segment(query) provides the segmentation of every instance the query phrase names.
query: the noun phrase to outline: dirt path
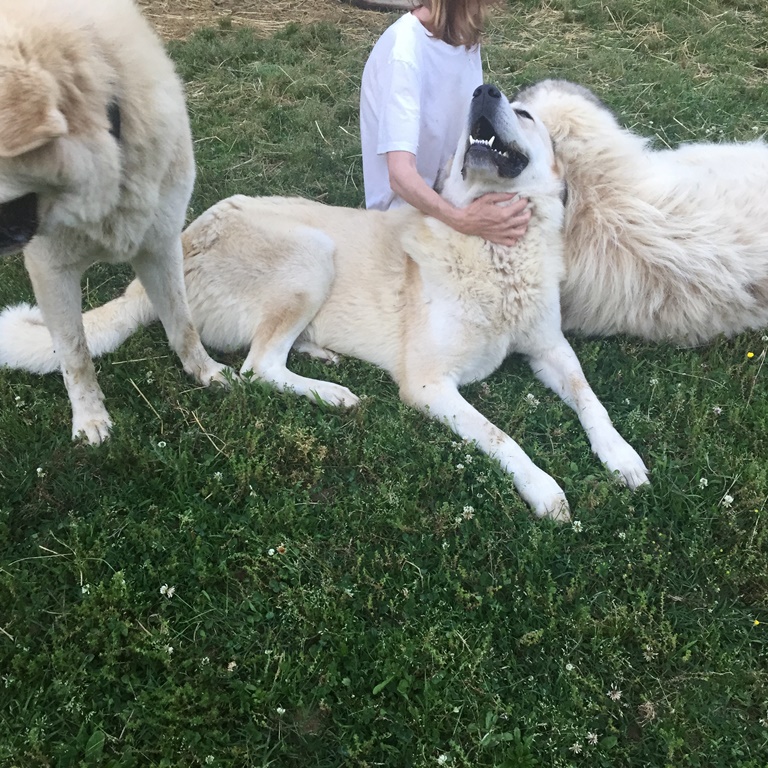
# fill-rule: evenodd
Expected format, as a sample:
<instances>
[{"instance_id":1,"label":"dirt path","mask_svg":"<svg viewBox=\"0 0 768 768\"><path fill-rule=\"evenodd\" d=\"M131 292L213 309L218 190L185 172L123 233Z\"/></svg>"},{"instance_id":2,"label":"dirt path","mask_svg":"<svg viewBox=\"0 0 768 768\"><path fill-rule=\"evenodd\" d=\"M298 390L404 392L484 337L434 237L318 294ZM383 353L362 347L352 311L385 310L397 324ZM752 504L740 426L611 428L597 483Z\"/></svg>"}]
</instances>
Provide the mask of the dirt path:
<instances>
[{"instance_id":1,"label":"dirt path","mask_svg":"<svg viewBox=\"0 0 768 768\"><path fill-rule=\"evenodd\" d=\"M272 34L290 22L308 23L314 21L323 21L358 29L381 29L388 16L375 11L362 10L339 0L138 0L139 5L161 35L167 39L185 38L197 28L205 26L217 26L222 23L238 26L251 26L266 35Z\"/></svg>"}]
</instances>

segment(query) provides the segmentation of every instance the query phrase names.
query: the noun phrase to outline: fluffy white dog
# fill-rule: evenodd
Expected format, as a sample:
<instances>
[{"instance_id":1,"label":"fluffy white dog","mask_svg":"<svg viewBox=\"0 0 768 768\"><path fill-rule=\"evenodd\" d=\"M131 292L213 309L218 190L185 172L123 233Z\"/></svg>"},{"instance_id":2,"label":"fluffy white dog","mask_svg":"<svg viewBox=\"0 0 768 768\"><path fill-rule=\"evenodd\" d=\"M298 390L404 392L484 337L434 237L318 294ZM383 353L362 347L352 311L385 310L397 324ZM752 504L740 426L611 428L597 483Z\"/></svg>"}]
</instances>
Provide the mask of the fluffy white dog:
<instances>
[{"instance_id":1,"label":"fluffy white dog","mask_svg":"<svg viewBox=\"0 0 768 768\"><path fill-rule=\"evenodd\" d=\"M569 189L565 215L565 274L561 294L564 329L592 335L629 334L655 340L696 346L722 334L729 336L750 329L762 329L768 325L768 146L762 141L742 143L687 143L675 149L652 149L647 140L621 127L612 113L587 89L563 80L545 80L523 90L516 97L539 116L549 131Z\"/></svg>"},{"instance_id":2,"label":"fluffy white dog","mask_svg":"<svg viewBox=\"0 0 768 768\"><path fill-rule=\"evenodd\" d=\"M513 475L515 486L537 515L568 519L566 496L555 480L534 464L519 445L465 401L457 387L490 375L511 351L526 355L535 374L575 409L597 456L631 488L648 481L643 461L614 428L606 411L592 391L560 327L559 285L562 278L563 180L545 127L524 106L509 103L493 86L483 86L473 98L466 127L442 193L459 207L487 192L516 192L532 200L533 214L527 235L514 247L503 247L460 233L410 208L382 212L332 207L301 199L232 197L212 207L189 226L184 236L186 286L192 314L204 342L221 349L251 348L242 369L276 386L342 406L355 405L358 397L340 384L301 377L285 367L291 347L331 360L337 353L360 358L385 368L399 384L401 397L493 456ZM115 348L134 328L157 317L141 285L135 281L123 296L85 315L86 334L94 354ZM22 339L26 357L39 370L56 368L56 361L45 329L20 319L14 332Z\"/></svg>"}]
</instances>

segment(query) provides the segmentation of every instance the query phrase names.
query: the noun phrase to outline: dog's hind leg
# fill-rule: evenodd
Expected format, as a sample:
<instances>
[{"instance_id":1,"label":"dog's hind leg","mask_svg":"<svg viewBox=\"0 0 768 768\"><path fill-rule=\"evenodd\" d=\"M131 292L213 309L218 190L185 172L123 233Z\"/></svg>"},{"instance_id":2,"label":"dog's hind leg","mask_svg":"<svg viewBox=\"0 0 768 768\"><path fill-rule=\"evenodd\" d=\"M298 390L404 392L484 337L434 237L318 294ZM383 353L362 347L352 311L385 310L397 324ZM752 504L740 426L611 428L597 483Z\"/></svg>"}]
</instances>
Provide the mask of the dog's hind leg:
<instances>
[{"instance_id":1,"label":"dog's hind leg","mask_svg":"<svg viewBox=\"0 0 768 768\"><path fill-rule=\"evenodd\" d=\"M611 472L617 472L625 484L632 489L648 482L647 470L641 458L616 430L611 421L606 410L592 390L583 373L580 363L567 340L561 335L543 352L538 350L529 356L529 363L538 378L564 400L576 413L588 436L593 451Z\"/></svg>"},{"instance_id":2,"label":"dog's hind leg","mask_svg":"<svg viewBox=\"0 0 768 768\"><path fill-rule=\"evenodd\" d=\"M152 249L145 249L132 261L132 265L163 325L170 344L179 357L186 372L206 386L215 383L227 385L225 374L227 367L214 361L207 353L193 324L185 290L181 240L178 236L164 238L153 244Z\"/></svg>"},{"instance_id":3,"label":"dog's hind leg","mask_svg":"<svg viewBox=\"0 0 768 768\"><path fill-rule=\"evenodd\" d=\"M280 391L289 391L339 407L354 407L360 400L346 387L330 382L301 376L289 370L286 365L288 355L297 338L301 334L317 313L324 297L313 296L311 292L297 292L290 296L282 296L270 306L261 307L262 318L258 326L248 355L241 369L241 376L251 371L260 379L271 384ZM309 342L301 345L315 349L323 349Z\"/></svg>"},{"instance_id":4,"label":"dog's hind leg","mask_svg":"<svg viewBox=\"0 0 768 768\"><path fill-rule=\"evenodd\" d=\"M402 399L432 417L447 424L460 437L476 443L479 449L499 462L504 470L511 474L516 488L538 517L546 517L565 522L570 519L569 507L564 493L555 480L536 465L513 439L493 424L463 398L452 381L443 379L429 383L417 382L400 388Z\"/></svg>"},{"instance_id":5,"label":"dog's hind leg","mask_svg":"<svg viewBox=\"0 0 768 768\"><path fill-rule=\"evenodd\" d=\"M294 226L288 230L271 232L272 240L267 251L281 254L260 277L258 287L254 286L248 293L257 296L250 314L258 320L253 328L250 351L241 369L241 374L252 372L260 379L271 384L280 391L289 391L339 407L351 407L358 404L359 399L346 387L330 382L301 376L287 369L287 357L292 347L324 360L336 362L338 358L334 353L302 335L320 310L330 294L335 274L334 264L335 242L322 231L312 227Z\"/></svg>"}]
</instances>

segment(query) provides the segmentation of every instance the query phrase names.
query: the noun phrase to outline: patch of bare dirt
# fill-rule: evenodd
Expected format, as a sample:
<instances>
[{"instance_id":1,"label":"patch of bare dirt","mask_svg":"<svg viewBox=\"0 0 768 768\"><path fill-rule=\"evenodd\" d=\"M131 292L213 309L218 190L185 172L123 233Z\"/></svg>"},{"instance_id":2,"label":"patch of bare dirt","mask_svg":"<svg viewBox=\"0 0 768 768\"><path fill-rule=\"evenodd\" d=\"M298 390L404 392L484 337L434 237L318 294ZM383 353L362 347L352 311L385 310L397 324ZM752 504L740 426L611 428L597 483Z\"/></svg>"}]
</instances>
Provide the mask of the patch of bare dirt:
<instances>
[{"instance_id":1,"label":"patch of bare dirt","mask_svg":"<svg viewBox=\"0 0 768 768\"><path fill-rule=\"evenodd\" d=\"M290 22L309 23L319 21L324 21L354 30L381 30L388 20L388 16L377 11L363 10L341 0L138 0L138 4L162 37L166 39L183 39L200 27L212 26L216 27L223 23L234 26L249 26L266 36L274 33Z\"/></svg>"}]
</instances>

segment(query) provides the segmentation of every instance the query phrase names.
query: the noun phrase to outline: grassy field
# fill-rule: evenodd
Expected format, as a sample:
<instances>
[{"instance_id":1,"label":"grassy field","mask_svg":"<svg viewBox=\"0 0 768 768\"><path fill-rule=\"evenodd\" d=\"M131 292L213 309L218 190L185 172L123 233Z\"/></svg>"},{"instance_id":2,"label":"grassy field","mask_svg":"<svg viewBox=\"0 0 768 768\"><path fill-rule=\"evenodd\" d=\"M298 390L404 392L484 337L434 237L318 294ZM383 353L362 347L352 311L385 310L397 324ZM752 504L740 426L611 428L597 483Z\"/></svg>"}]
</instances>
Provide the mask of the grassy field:
<instances>
[{"instance_id":1,"label":"grassy field","mask_svg":"<svg viewBox=\"0 0 768 768\"><path fill-rule=\"evenodd\" d=\"M489 380L464 389L469 400L516 439L566 489L577 525L536 522L494 462L399 402L395 385L382 371L351 359L332 369L297 355L291 366L306 375L333 378L366 398L358 410L342 414L252 383L225 393L193 387L156 326L138 334L97 365L115 427L110 442L98 450L70 443L69 405L60 378L0 370L0 766L30 766L367 766L585 766L755 768L768 767L768 416L765 330L689 351L619 339L573 341L588 378L618 427L652 469L652 487L634 494L616 485L593 456L574 414L536 381L524 361L513 357ZM633 128L666 146L697 139L752 139L768 131L768 11L763 0L526 0L502 6L493 18L484 52L487 77L508 91L543 76L563 76L592 87ZM320 25L289 26L269 39L222 25L170 46L188 90L200 171L190 217L232 192L294 194L353 207L362 203L357 111L358 81L376 31ZM128 270L96 266L85 276L85 304L94 306L117 294L129 280ZM20 256L0 265L0 305L33 299Z\"/></svg>"}]
</instances>

